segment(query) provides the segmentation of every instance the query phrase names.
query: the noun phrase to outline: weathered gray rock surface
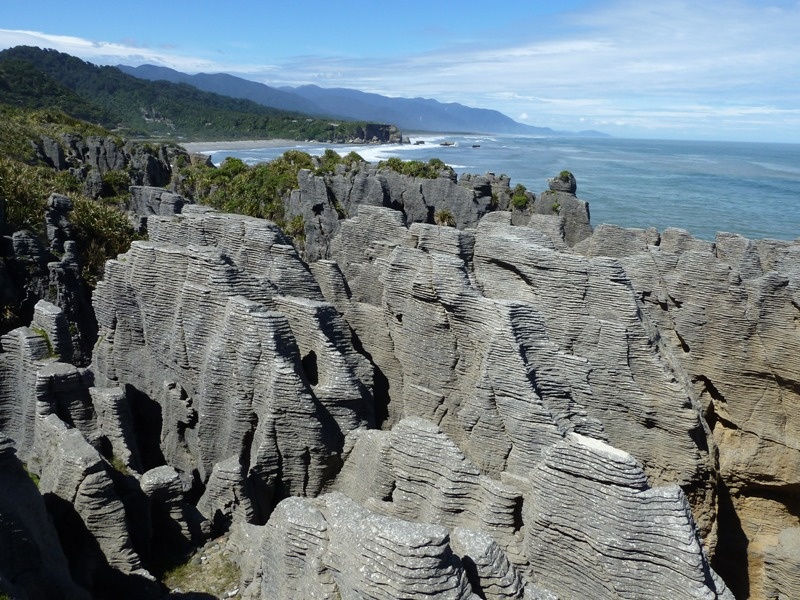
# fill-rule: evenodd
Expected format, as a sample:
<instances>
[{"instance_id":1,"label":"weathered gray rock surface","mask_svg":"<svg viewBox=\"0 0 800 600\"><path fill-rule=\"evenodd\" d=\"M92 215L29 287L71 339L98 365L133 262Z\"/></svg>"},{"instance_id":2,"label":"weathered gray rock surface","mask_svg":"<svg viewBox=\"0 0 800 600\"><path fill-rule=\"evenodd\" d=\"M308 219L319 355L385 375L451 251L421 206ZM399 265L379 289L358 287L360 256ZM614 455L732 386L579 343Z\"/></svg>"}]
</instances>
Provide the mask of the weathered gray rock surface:
<instances>
[{"instance_id":1,"label":"weathered gray rock surface","mask_svg":"<svg viewBox=\"0 0 800 600\"><path fill-rule=\"evenodd\" d=\"M60 598L79 599L90 598L89 594L74 583L69 571L68 562L46 509L45 503L33 480L26 471L21 461L17 458L12 440L0 432L0 589L12 598Z\"/></svg>"},{"instance_id":2,"label":"weathered gray rock surface","mask_svg":"<svg viewBox=\"0 0 800 600\"><path fill-rule=\"evenodd\" d=\"M765 565L774 564L773 552L783 555L779 538L781 532L798 526L799 503L796 490L800 480L800 421L796 408L800 402L800 334L796 325L800 308L800 247L797 243L769 240L753 241L731 234L720 233L714 243L701 242L678 230L665 230L661 236L640 232L634 245L631 231L606 228L601 236L593 236L583 248L587 253L619 256L641 300L641 307L657 326L663 340L687 372L719 452L720 497L719 502L720 539L716 554L719 568L737 592L749 588L752 597L770 597L770 574ZM797 567L797 559L789 559Z\"/></svg>"},{"instance_id":3,"label":"weathered gray rock surface","mask_svg":"<svg viewBox=\"0 0 800 600\"><path fill-rule=\"evenodd\" d=\"M484 215L499 210L512 210L512 191L509 178L488 173L484 176L466 175L458 177L452 171L442 170L437 178L414 177L364 162L346 166L341 165L334 174L317 175L307 170L301 171L298 177L299 189L292 192L286 203L288 219L301 216L304 223L303 257L310 261L330 258L345 219L356 216L366 207L387 207L401 212L404 222L434 224L445 214L452 225L459 229L474 228ZM525 224L534 215L556 215L564 232L563 240L570 246L591 235L588 204L578 199L573 185L572 191L544 192L541 200L528 191L529 207L514 210L512 216L514 224Z\"/></svg>"},{"instance_id":4,"label":"weathered gray rock surface","mask_svg":"<svg viewBox=\"0 0 800 600\"><path fill-rule=\"evenodd\" d=\"M179 559L214 533L230 530L229 547L241 569L243 598L641 598L793 597L798 591L800 425L797 421L800 290L800 246L790 242L752 241L722 233L712 244L676 230L590 229L588 207L575 196L574 180L557 182L522 211L509 211L509 181L492 176L417 180L389 172L342 170L325 179L305 171L287 207L306 221L305 261L281 231L268 222L181 203L161 190L139 190L149 237L109 263L92 300L99 331L90 367L69 364L78 351L61 307L40 302L29 327L19 328L0 338L0 454L14 442L18 458L42 478L38 492L57 532L31 532L31 544L55 556L82 556L52 574L97 595L113 574L152 592L148 570L159 558ZM436 226L432 214L449 210L459 227ZM28 256L36 255L34 244L20 236Z\"/></svg>"},{"instance_id":5,"label":"weathered gray rock surface","mask_svg":"<svg viewBox=\"0 0 800 600\"><path fill-rule=\"evenodd\" d=\"M93 368L98 384L126 386L132 401L142 465L149 469L164 462L187 473L196 472L203 483L237 475L237 470L221 466L232 459L241 463L239 486L246 492L248 517L262 523L272 509L272 496L317 494L337 464L345 432L372 424L371 369L367 360L352 348L344 321L324 300L317 284L279 229L267 221L219 214L196 209L174 219L150 218L150 242L135 242L129 253L108 264L106 280L99 284L94 297L101 339L96 347ZM217 511L225 502L212 496L222 492L214 482L204 506Z\"/></svg>"}]
</instances>

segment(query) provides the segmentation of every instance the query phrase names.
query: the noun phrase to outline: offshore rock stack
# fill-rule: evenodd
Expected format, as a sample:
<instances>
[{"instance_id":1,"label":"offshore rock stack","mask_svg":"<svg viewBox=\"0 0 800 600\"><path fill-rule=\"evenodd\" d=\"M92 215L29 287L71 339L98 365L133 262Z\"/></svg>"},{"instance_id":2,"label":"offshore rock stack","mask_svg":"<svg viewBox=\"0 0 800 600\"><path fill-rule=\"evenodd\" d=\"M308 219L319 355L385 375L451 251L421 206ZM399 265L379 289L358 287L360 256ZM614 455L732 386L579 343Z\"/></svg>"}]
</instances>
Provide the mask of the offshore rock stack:
<instances>
[{"instance_id":1,"label":"offshore rock stack","mask_svg":"<svg viewBox=\"0 0 800 600\"><path fill-rule=\"evenodd\" d=\"M720 235L712 244L680 232L590 226L588 206L575 196L575 181L556 180L523 211L510 206L509 180L489 175L421 180L364 167L361 171L322 177L300 172L300 189L287 200L287 213L306 215L306 244L298 250L274 223L194 206L164 190L136 189L132 203L150 237L108 263L92 300L98 335L88 366L69 364L71 317L59 305L37 303L32 323L0 338L0 586L14 597L159 597L165 593L151 573L179 561L220 533L241 575L232 596L251 599L340 598L667 598L800 597L798 490L800 483L800 331L800 244ZM459 227L435 226L432 214L447 209Z\"/></svg>"}]
</instances>

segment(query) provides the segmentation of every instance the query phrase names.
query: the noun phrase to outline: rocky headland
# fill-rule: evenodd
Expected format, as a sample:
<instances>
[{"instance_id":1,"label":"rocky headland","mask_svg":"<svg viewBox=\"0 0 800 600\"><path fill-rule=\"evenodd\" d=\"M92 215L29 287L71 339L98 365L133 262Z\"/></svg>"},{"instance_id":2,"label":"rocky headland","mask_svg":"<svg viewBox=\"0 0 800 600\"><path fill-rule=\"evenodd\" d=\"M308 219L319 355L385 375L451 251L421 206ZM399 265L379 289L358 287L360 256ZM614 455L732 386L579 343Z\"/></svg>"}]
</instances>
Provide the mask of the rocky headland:
<instances>
[{"instance_id":1,"label":"rocky headland","mask_svg":"<svg viewBox=\"0 0 800 600\"><path fill-rule=\"evenodd\" d=\"M89 302L81 284L69 227L69 198L50 198L47 237L62 245L56 254L25 232L12 232L3 240L2 293L22 295L31 305L31 322L0 337L0 589L12 598L178 598L198 589L167 590L158 580L180 562L210 572L210 548L235 566L235 578L219 597L258 599L333 598L800 598L800 244L720 234L710 243L680 230L635 230L603 225L593 228L572 174L556 174L544 193L516 195L508 179L490 174L418 178L361 162L324 175L300 170L297 188L283 199L287 218L302 217L303 229L293 240L271 221L218 212L176 193L175 180L147 180L132 188L126 209L146 237L109 263ZM175 155L154 159L167 170ZM42 147L54 165L63 159Z\"/></svg>"}]
</instances>

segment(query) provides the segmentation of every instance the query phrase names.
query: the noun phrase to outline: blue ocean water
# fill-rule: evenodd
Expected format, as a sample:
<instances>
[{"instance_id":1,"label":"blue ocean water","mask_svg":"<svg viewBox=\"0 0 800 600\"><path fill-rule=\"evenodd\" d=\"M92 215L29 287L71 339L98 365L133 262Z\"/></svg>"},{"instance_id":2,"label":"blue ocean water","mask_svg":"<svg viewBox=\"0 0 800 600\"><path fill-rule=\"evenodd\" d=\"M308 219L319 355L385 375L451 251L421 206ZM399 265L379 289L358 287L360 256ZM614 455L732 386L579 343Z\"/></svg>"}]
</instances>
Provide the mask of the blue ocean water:
<instances>
[{"instance_id":1,"label":"blue ocean water","mask_svg":"<svg viewBox=\"0 0 800 600\"><path fill-rule=\"evenodd\" d=\"M577 197L589 202L592 224L611 223L627 227L683 228L701 239L713 240L718 231L734 232L750 238L794 239L800 237L800 144L786 144L648 140L609 138L536 138L511 136L410 134L411 140L420 144L357 146L307 144L246 150L216 150L212 142L204 149L218 165L226 156L237 156L250 164L275 158L291 147L320 155L329 146L342 155L353 150L372 163L397 155L405 160L439 158L460 173L502 173L511 176L512 186L520 182L536 194L547 189L546 179L566 169L575 175L578 184ZM442 147L442 141L454 144Z\"/></svg>"}]
</instances>

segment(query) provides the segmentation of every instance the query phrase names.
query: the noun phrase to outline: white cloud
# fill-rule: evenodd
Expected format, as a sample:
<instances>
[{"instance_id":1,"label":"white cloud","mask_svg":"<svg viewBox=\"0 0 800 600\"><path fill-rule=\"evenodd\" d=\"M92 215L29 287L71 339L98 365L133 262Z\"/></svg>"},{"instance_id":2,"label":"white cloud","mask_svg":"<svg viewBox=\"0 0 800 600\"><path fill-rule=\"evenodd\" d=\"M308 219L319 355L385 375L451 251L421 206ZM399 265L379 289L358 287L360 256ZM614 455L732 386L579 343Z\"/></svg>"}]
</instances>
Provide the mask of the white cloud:
<instances>
[{"instance_id":1,"label":"white cloud","mask_svg":"<svg viewBox=\"0 0 800 600\"><path fill-rule=\"evenodd\" d=\"M101 41L92 41L77 37L51 34L42 32L0 29L0 48L7 48L19 45L33 46L53 49L73 55L96 64L125 64L136 65L148 63L188 72L213 71L222 71L234 67L241 70L241 65L226 65L213 61L192 56L185 56L169 48L153 48L143 47L132 41L124 43ZM259 70L266 70L266 67L259 67Z\"/></svg>"}]
</instances>

